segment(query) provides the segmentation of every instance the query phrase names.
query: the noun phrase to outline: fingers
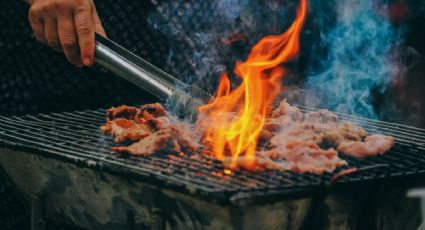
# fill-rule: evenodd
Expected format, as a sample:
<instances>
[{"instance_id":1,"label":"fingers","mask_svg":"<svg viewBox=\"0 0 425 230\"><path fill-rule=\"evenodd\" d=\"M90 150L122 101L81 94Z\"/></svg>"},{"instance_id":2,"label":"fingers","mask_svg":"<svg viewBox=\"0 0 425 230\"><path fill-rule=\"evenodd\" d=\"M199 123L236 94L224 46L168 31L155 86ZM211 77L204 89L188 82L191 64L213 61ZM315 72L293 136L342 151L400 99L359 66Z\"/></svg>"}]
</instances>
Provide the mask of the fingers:
<instances>
[{"instance_id":1,"label":"fingers","mask_svg":"<svg viewBox=\"0 0 425 230\"><path fill-rule=\"evenodd\" d=\"M46 41L48 45L55 49L56 51L60 51L62 50L59 39L58 28L57 22L55 19L51 18L46 18L44 22L44 36Z\"/></svg>"},{"instance_id":2,"label":"fingers","mask_svg":"<svg viewBox=\"0 0 425 230\"><path fill-rule=\"evenodd\" d=\"M28 16L29 21L35 37L38 41L44 44L46 44L46 42L44 32L44 24L43 24L41 19L37 16L38 14L37 9L33 8L30 8Z\"/></svg>"},{"instance_id":3,"label":"fingers","mask_svg":"<svg viewBox=\"0 0 425 230\"><path fill-rule=\"evenodd\" d=\"M98 16L92 0L44 0L42 1L32 1L31 7L28 16L32 29L37 40L52 47L56 50L63 51L67 59L73 64L77 66L88 66L93 65L95 49L95 31L104 37L106 35Z\"/></svg>"},{"instance_id":4,"label":"fingers","mask_svg":"<svg viewBox=\"0 0 425 230\"><path fill-rule=\"evenodd\" d=\"M75 27L77 33L80 49L80 53L82 62L85 66L89 66L93 64L95 46L94 25L91 13L91 8L88 6L80 6L75 9L74 13L74 17Z\"/></svg>"},{"instance_id":5,"label":"fingers","mask_svg":"<svg viewBox=\"0 0 425 230\"><path fill-rule=\"evenodd\" d=\"M82 67L82 63L80 58L80 54L78 42L78 38L77 37L72 14L68 14L64 13L59 18L58 23L59 37L62 49L68 61L74 65L78 67Z\"/></svg>"}]
</instances>

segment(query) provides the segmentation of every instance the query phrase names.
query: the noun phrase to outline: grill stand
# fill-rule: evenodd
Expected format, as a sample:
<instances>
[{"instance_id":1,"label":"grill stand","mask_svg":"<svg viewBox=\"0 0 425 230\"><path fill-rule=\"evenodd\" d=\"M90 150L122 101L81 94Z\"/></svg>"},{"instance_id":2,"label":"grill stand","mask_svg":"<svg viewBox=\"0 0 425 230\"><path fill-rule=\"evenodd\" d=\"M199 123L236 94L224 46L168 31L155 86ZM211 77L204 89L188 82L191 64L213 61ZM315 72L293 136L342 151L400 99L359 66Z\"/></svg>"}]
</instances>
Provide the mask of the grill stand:
<instances>
[{"instance_id":1,"label":"grill stand","mask_svg":"<svg viewBox=\"0 0 425 230\"><path fill-rule=\"evenodd\" d=\"M154 230L165 230L166 228L166 220L165 213L161 210L157 208L154 208L151 213L151 229Z\"/></svg>"},{"instance_id":2,"label":"grill stand","mask_svg":"<svg viewBox=\"0 0 425 230\"><path fill-rule=\"evenodd\" d=\"M256 200L249 199L230 205L221 205L212 200L201 200L189 193L183 193L152 186L124 177L120 177L99 171L28 153L3 149L0 148L0 164L29 201L33 200L33 220L62 220L67 224L75 225L88 229L102 229L106 230L119 229L313 229L372 229L383 229L394 224L395 228L413 229L419 225L419 214L414 208L416 203L404 200L392 199L394 195L387 195L405 191L404 187L397 190L385 188L381 191L360 185L357 190L353 189L338 191L334 194L323 195L318 199L313 196L309 198L260 203ZM35 198L31 200L31 194L44 194ZM375 219L382 222L374 223Z\"/></svg>"},{"instance_id":3,"label":"grill stand","mask_svg":"<svg viewBox=\"0 0 425 230\"><path fill-rule=\"evenodd\" d=\"M117 176L97 170L85 168L72 164L34 154L0 148L0 165L12 179L27 200L31 202L31 194L44 194L44 206L41 199L34 199L33 206L34 225L41 219L47 222L51 220L81 227L87 229L101 229L105 230L120 229L278 229L299 229L303 222L310 205L310 198L278 201L273 203L259 204L254 200L247 199L240 203L221 205L212 200L202 200L189 193L183 193L149 185L133 179Z\"/></svg>"},{"instance_id":4,"label":"grill stand","mask_svg":"<svg viewBox=\"0 0 425 230\"><path fill-rule=\"evenodd\" d=\"M415 198L419 198L420 200L420 210L422 219L422 223L421 224L418 228L418 230L425 230L425 188L416 188L414 189L410 189L407 194L408 197Z\"/></svg>"},{"instance_id":5,"label":"grill stand","mask_svg":"<svg viewBox=\"0 0 425 230\"><path fill-rule=\"evenodd\" d=\"M34 195L32 196L31 197L31 220L30 222L31 226L31 230L45 230L46 226L44 218L44 199L42 195Z\"/></svg>"}]
</instances>

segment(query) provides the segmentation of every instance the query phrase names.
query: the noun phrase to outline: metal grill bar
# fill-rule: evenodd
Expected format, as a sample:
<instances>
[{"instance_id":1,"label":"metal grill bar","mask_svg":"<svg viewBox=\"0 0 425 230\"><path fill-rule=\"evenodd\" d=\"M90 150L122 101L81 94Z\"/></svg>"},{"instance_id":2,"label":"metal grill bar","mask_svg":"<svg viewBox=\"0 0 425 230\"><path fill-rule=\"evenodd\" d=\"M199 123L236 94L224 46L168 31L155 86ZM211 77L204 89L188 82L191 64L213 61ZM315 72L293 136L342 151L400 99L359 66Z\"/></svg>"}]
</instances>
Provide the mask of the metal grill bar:
<instances>
[{"instance_id":1,"label":"metal grill bar","mask_svg":"<svg viewBox=\"0 0 425 230\"><path fill-rule=\"evenodd\" d=\"M192 155L179 156L163 154L157 154L144 158L133 157L111 152L111 148L114 144L111 137L102 133L98 128L104 122L106 110L96 111L83 111L68 113L41 114L36 116L8 117L0 117L0 145L16 149L22 149L79 164L99 170L103 170L113 173L128 175L145 182L193 192L201 196L206 196L224 202L237 199L274 194L292 194L316 190L322 188L331 181L332 174L326 173L322 176L311 174L299 174L291 172L252 172L244 170L234 170L232 175L223 174L224 167L221 163L208 157ZM385 167L378 167L363 171L341 178L337 184L414 176L425 175L425 131L418 128L361 118L344 114L336 114L343 120L347 120L357 123L371 133L378 132L394 136L397 141L396 145L388 154L362 159L343 157L348 161L350 166L360 167L379 165L389 165ZM303 111L311 111L315 109L300 106Z\"/></svg>"}]
</instances>

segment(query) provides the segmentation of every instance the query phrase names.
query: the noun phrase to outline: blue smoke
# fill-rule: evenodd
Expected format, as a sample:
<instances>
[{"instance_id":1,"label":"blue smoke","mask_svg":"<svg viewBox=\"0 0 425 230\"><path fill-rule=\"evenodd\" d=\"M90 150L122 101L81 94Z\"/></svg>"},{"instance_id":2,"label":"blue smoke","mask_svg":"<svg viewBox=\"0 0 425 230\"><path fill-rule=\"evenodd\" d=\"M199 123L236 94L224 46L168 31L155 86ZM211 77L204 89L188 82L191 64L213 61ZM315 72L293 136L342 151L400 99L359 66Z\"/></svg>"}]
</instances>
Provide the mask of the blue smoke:
<instances>
[{"instance_id":1,"label":"blue smoke","mask_svg":"<svg viewBox=\"0 0 425 230\"><path fill-rule=\"evenodd\" d=\"M307 95L303 100L297 102L317 107L323 107L336 111L375 118L380 114L373 106L375 94L382 94L400 70L398 64L394 63L395 49L401 41L401 31L389 22L386 10L385 0L309 0L309 15L301 39L302 55L305 54L308 63L299 62L302 70L307 70L305 84ZM193 1L177 0L175 1L158 1L156 9L148 17L148 24L153 29L163 34L168 40L170 50L166 65L179 67L175 74L188 84L195 84L211 92L215 91L218 77L223 70L232 73L235 60L244 60L250 48L264 36L272 34L278 34L286 30L293 20L299 1L265 0L235 0ZM242 33L248 40L241 48L225 45L222 40L236 33ZM305 91L296 91L302 96Z\"/></svg>"},{"instance_id":2,"label":"blue smoke","mask_svg":"<svg viewBox=\"0 0 425 230\"><path fill-rule=\"evenodd\" d=\"M395 43L399 42L397 30L383 14L384 10L377 14L376 1L363 0L334 1L335 6L336 20L334 26L327 32L321 35L321 42L329 48L328 54L321 58L323 69L318 73L311 73L305 83L311 94L307 99L306 104L313 106L324 106L331 110L374 118L379 118L372 104L373 98L372 92L383 93L397 72L399 67L390 61Z\"/></svg>"}]
</instances>

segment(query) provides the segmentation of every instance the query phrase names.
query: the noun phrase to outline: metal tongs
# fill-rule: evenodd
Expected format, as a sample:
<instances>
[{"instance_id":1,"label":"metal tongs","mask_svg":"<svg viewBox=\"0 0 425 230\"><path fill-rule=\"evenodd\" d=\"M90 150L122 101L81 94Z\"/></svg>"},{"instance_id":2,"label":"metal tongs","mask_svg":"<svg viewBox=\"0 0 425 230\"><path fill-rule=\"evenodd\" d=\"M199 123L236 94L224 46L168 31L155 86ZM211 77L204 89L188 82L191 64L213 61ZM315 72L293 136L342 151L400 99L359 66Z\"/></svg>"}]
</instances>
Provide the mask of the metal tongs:
<instances>
[{"instance_id":1,"label":"metal tongs","mask_svg":"<svg viewBox=\"0 0 425 230\"><path fill-rule=\"evenodd\" d=\"M209 94L194 85L189 85L185 84L176 78L165 72L143 59L119 45L109 39L96 34L95 57L95 62L125 79L142 89L157 97L168 105L172 107L173 111L182 116L193 115L197 107L201 105L207 100L211 98Z\"/></svg>"}]
</instances>

